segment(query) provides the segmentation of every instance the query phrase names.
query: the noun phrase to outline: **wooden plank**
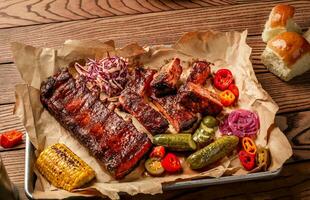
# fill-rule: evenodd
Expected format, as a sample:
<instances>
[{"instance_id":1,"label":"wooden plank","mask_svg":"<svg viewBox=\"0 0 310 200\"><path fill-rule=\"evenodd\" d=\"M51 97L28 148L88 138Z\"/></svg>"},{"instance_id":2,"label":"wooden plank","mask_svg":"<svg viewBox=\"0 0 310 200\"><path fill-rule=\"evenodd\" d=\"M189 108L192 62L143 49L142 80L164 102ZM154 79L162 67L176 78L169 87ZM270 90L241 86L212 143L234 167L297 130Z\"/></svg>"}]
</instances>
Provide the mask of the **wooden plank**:
<instances>
[{"instance_id":1,"label":"wooden plank","mask_svg":"<svg viewBox=\"0 0 310 200\"><path fill-rule=\"evenodd\" d=\"M0 63L12 62L12 58L10 50L10 42L17 41L37 46L58 47L67 39L85 39L94 38L104 40L115 39L118 46L123 46L132 42L137 42L141 45L164 44L170 44L174 42L183 34L188 31L214 29L220 31L241 31L248 28L249 35L260 35L264 24L272 7L278 3L285 2L294 5L297 11L295 19L304 29L310 26L310 12L309 1L280 1L278 2L256 2L256 3L217 7L200 8L136 15L113 18L84 20L23 27L0 29L0 53L1 51Z\"/></svg>"},{"instance_id":2,"label":"wooden plank","mask_svg":"<svg viewBox=\"0 0 310 200\"><path fill-rule=\"evenodd\" d=\"M218 199L222 198L235 199L272 199L276 198L287 199L306 199L310 194L310 161L304 161L285 165L281 173L278 177L271 179L250 181L220 185L210 186L198 188L172 191L169 191L162 194L152 195L145 195L139 194L133 197L126 195L121 198L123 199L139 199L143 200L145 199L152 200L163 199L168 200L176 199L180 200L191 199ZM24 167L24 150L20 150L16 151L12 151L0 153L11 180L14 184L18 186L20 193L23 191ZM25 197L22 193L21 197Z\"/></svg>"},{"instance_id":3,"label":"wooden plank","mask_svg":"<svg viewBox=\"0 0 310 200\"><path fill-rule=\"evenodd\" d=\"M225 5L236 4L236 0L215 0L211 1L195 0L187 0L179 1L163 0L159 1L155 0L129 0L125 1L117 0L87 0L79 1L75 0L71 1L67 0L63 1L53 1L51 0L43 1L25 0L27 1L13 0L9 1L5 0L0 0L0 12L2 17L0 19L0 28L49 23L64 22L66 21L92 19L102 17L107 17L127 15L149 13L151 13L172 10L178 10L190 8L208 7Z\"/></svg>"},{"instance_id":4,"label":"wooden plank","mask_svg":"<svg viewBox=\"0 0 310 200\"><path fill-rule=\"evenodd\" d=\"M10 130L14 130L15 129L25 133L25 130L23 125L21 121L18 117L14 116L13 113L14 106L13 104L10 104L6 105L0 105L0 135L5 132ZM19 145L18 145L13 148L7 149L4 148L0 146L0 152L3 151L10 151L16 149L20 149L25 147L25 135L24 133L23 140Z\"/></svg>"},{"instance_id":5,"label":"wooden plank","mask_svg":"<svg viewBox=\"0 0 310 200\"><path fill-rule=\"evenodd\" d=\"M260 82L265 90L267 91L280 107L279 113L280 113L310 109L309 98L310 100L310 82L308 81L310 78L310 72L296 78L289 82L282 81L274 75L268 72L264 66L260 64L254 64L253 66L257 77ZM15 84L23 83L23 82L14 64L4 64L0 66L0 104L13 103L15 102L14 88Z\"/></svg>"}]
</instances>

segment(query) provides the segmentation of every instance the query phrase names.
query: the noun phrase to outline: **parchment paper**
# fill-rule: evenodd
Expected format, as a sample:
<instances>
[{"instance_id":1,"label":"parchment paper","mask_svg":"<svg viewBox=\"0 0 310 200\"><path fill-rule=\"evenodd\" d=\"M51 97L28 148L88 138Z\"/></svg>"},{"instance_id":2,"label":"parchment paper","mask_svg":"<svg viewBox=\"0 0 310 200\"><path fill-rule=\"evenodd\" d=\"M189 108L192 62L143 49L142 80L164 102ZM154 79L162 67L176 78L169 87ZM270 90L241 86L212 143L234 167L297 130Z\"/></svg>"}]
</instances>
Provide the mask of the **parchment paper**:
<instances>
[{"instance_id":1,"label":"parchment paper","mask_svg":"<svg viewBox=\"0 0 310 200\"><path fill-rule=\"evenodd\" d=\"M213 63L212 72L224 67L230 69L234 75L236 83L240 91L240 96L237 108L249 109L258 112L261 126L256 142L257 145L269 147L273 159L269 170L275 170L281 167L286 160L292 155L292 150L286 137L274 124L274 120L278 107L268 94L262 88L255 76L250 59L251 49L246 43L247 31L241 32L228 32L224 33L211 31L205 32L190 32L181 37L179 41L170 46L149 46L143 48L136 44L132 44L120 49L116 49L113 41L103 42L97 41L81 41L67 40L60 49L38 48L18 43L12 43L12 49L16 65L22 77L26 84L16 85L16 98L15 113L22 121L36 150L36 155L49 145L59 142L65 144L74 152L94 169L96 173L96 179L87 186L72 193L53 187L35 170L38 177L33 194L35 198L63 198L71 196L105 195L113 199L119 199L118 192L126 192L132 195L139 193L154 194L162 192L162 183L171 182L183 179L191 179L205 177L219 177L223 175L247 174L240 166L235 154L231 155L212 165L204 172L191 171L181 156L183 173L161 177L148 177L144 175L142 163L122 181L115 181L105 170L96 159L91 156L86 149L76 140L43 108L39 98L39 90L41 82L58 71L60 68L67 67L70 62L84 58L99 58L106 57L108 51L110 55L117 55L129 58L131 64L142 64L146 67L158 69L167 63L166 61L178 56L182 61L183 73L181 79L184 80L188 74L190 67L189 63L196 59L203 59ZM232 110L225 109L224 113L228 113ZM135 124L139 130L139 125ZM211 88L209 83L207 87Z\"/></svg>"}]
</instances>

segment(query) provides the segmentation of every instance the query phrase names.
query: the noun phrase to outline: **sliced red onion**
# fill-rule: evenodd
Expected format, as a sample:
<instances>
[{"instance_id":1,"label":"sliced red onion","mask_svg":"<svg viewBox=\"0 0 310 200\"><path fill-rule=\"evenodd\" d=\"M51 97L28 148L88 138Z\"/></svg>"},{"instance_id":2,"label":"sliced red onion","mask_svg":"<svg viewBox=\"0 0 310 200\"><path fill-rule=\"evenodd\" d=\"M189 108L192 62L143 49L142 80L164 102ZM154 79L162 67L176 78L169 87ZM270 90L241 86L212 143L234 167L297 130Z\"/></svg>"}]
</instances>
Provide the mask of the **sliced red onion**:
<instances>
[{"instance_id":1,"label":"sliced red onion","mask_svg":"<svg viewBox=\"0 0 310 200\"><path fill-rule=\"evenodd\" d=\"M226 117L220 125L220 130L222 134L228 135L232 134L238 136L238 137L251 136L256 135L260 126L259 118L257 114L248 110L240 109L232 112Z\"/></svg>"},{"instance_id":2,"label":"sliced red onion","mask_svg":"<svg viewBox=\"0 0 310 200\"><path fill-rule=\"evenodd\" d=\"M119 95L124 88L128 80L128 63L121 57L114 56L98 60L88 59L85 66L81 66L79 63L75 63L75 68L80 75L86 77L86 81L97 87L92 87L104 92L109 96L114 96Z\"/></svg>"}]
</instances>

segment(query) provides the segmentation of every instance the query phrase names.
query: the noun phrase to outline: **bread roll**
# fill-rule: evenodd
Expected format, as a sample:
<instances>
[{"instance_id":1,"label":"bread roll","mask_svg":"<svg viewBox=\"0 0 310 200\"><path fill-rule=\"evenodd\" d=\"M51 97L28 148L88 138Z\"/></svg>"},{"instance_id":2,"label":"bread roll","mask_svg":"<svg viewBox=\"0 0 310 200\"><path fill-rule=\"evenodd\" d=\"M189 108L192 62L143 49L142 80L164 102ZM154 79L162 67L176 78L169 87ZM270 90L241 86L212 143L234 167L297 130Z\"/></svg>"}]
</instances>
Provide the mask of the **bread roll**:
<instances>
[{"instance_id":1,"label":"bread roll","mask_svg":"<svg viewBox=\"0 0 310 200\"><path fill-rule=\"evenodd\" d=\"M265 26L264 30L262 34L262 38L264 42L267 42L274 37L279 34L283 32L296 32L301 33L301 30L299 26L294 22L292 18L293 18L295 12L295 8L293 6L285 5L278 5L273 8L265 25Z\"/></svg>"},{"instance_id":2,"label":"bread roll","mask_svg":"<svg viewBox=\"0 0 310 200\"><path fill-rule=\"evenodd\" d=\"M290 80L294 77L303 73L310 69L310 45L308 41L303 37L299 34L294 32L285 32L278 35L272 39L267 43L267 46L262 55L262 62L268 69L270 71L282 79L286 81Z\"/></svg>"},{"instance_id":3,"label":"bread roll","mask_svg":"<svg viewBox=\"0 0 310 200\"><path fill-rule=\"evenodd\" d=\"M307 32L303 33L305 34L303 35L306 40L310 43L310 27Z\"/></svg>"}]
</instances>

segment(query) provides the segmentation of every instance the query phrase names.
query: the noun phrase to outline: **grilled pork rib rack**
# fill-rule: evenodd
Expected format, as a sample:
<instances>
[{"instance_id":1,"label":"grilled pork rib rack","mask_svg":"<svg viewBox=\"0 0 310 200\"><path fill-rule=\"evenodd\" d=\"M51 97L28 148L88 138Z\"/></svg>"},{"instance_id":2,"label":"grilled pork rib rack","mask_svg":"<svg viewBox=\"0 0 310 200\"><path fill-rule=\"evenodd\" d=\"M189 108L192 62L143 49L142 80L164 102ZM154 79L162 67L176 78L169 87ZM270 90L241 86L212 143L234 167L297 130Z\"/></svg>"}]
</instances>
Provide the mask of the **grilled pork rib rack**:
<instances>
[{"instance_id":1,"label":"grilled pork rib rack","mask_svg":"<svg viewBox=\"0 0 310 200\"><path fill-rule=\"evenodd\" d=\"M83 145L89 149L90 153L104 164L106 168L116 179L120 179L130 172L138 162L149 150L152 144L147 135L138 131L132 123L125 121L114 112L108 109L106 104L100 101L98 96L91 93L86 87L82 80L74 80L67 71L63 71L50 78L47 81L42 83L41 90L41 102L56 119Z\"/></svg>"},{"instance_id":2,"label":"grilled pork rib rack","mask_svg":"<svg viewBox=\"0 0 310 200\"><path fill-rule=\"evenodd\" d=\"M116 106L110 106L109 102L104 102L99 99L99 93L97 90L91 91L87 86L87 80L86 76L82 74L75 80L67 70L64 70L46 80L41 86L41 101L44 107L83 145L89 150L91 154L103 163L108 171L117 179L121 179L127 174L137 165L139 161L151 148L152 144L146 133L139 132L131 122L126 121L118 115L111 109ZM180 64L180 59L175 58L170 64L157 71L140 67L133 69L125 87L118 98L119 104L122 108L133 116L152 134L157 134L166 132L170 123L178 133L191 127L197 120L197 113L207 114L216 114L222 110L222 106L215 95L203 87L207 79L210 75L210 63L201 61L195 62L185 83L178 90L177 86L182 72L182 68ZM148 101L152 101L156 108L150 105Z\"/></svg>"}]
</instances>

